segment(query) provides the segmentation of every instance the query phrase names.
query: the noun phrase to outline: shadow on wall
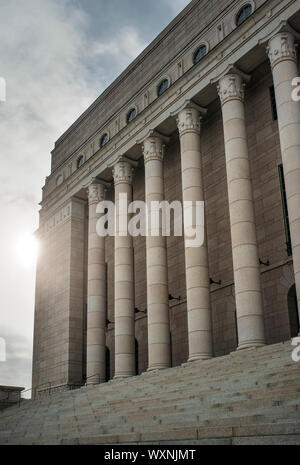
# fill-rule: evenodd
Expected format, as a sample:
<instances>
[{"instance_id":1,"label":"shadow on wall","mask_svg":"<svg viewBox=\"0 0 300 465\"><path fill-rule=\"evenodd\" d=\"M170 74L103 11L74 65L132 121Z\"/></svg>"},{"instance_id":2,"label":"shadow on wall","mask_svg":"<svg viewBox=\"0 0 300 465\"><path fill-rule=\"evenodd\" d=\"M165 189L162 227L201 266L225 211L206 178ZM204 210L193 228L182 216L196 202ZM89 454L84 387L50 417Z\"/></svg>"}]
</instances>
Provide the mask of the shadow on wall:
<instances>
[{"instance_id":1,"label":"shadow on wall","mask_svg":"<svg viewBox=\"0 0 300 465\"><path fill-rule=\"evenodd\" d=\"M300 327L299 326L299 317L297 299L295 283L290 288L288 292L288 308L290 325L291 335L292 338L297 336L299 332Z\"/></svg>"}]
</instances>

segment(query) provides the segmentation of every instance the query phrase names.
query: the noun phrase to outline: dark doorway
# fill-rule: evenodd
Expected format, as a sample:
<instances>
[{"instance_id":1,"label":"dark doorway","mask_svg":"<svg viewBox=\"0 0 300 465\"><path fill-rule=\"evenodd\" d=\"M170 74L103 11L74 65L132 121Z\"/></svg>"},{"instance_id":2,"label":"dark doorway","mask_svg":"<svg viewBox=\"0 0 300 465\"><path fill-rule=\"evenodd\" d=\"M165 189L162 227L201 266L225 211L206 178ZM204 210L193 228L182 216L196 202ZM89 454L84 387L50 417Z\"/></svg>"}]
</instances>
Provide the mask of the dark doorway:
<instances>
[{"instance_id":1,"label":"dark doorway","mask_svg":"<svg viewBox=\"0 0 300 465\"><path fill-rule=\"evenodd\" d=\"M295 284L294 283L289 290L288 295L288 308L290 325L291 337L295 337L298 335L299 331L299 317L296 292Z\"/></svg>"},{"instance_id":2,"label":"dark doorway","mask_svg":"<svg viewBox=\"0 0 300 465\"><path fill-rule=\"evenodd\" d=\"M110 351L106 346L106 350L105 359L106 357L105 363L106 377L106 381L107 383L110 379Z\"/></svg>"}]
</instances>

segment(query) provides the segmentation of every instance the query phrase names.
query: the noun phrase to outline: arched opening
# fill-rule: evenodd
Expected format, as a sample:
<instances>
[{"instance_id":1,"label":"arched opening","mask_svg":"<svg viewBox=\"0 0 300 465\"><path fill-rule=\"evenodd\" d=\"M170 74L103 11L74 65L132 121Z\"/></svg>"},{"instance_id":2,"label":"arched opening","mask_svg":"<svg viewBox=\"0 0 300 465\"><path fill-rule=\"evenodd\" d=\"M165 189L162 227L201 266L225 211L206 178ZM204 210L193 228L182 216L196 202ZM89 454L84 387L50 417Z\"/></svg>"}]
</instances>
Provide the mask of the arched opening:
<instances>
[{"instance_id":1,"label":"arched opening","mask_svg":"<svg viewBox=\"0 0 300 465\"><path fill-rule=\"evenodd\" d=\"M245 4L239 12L236 18L236 25L239 26L248 19L251 15L253 11L252 5L250 4Z\"/></svg>"},{"instance_id":2,"label":"arched opening","mask_svg":"<svg viewBox=\"0 0 300 465\"><path fill-rule=\"evenodd\" d=\"M85 160L85 159L84 155L80 155L77 160L77 169L78 169L84 164Z\"/></svg>"},{"instance_id":3,"label":"arched opening","mask_svg":"<svg viewBox=\"0 0 300 465\"><path fill-rule=\"evenodd\" d=\"M297 336L299 332L299 317L297 299L295 283L290 288L288 292L288 307L290 326L291 336L292 338Z\"/></svg>"},{"instance_id":4,"label":"arched opening","mask_svg":"<svg viewBox=\"0 0 300 465\"><path fill-rule=\"evenodd\" d=\"M105 363L105 368L106 374L105 372L106 378L106 382L107 382L111 379L110 376L110 351L106 346Z\"/></svg>"},{"instance_id":5,"label":"arched opening","mask_svg":"<svg viewBox=\"0 0 300 465\"><path fill-rule=\"evenodd\" d=\"M137 112L136 108L133 108L128 112L127 117L127 124L128 124L133 121L136 117L137 116Z\"/></svg>"},{"instance_id":6,"label":"arched opening","mask_svg":"<svg viewBox=\"0 0 300 465\"><path fill-rule=\"evenodd\" d=\"M168 79L164 79L160 84L158 87L158 92L157 90L158 96L158 97L162 95L169 87L169 81Z\"/></svg>"},{"instance_id":7,"label":"arched opening","mask_svg":"<svg viewBox=\"0 0 300 465\"><path fill-rule=\"evenodd\" d=\"M207 46L204 44L200 46L195 53L193 59L193 63L196 64L203 58L206 56L207 52Z\"/></svg>"},{"instance_id":8,"label":"arched opening","mask_svg":"<svg viewBox=\"0 0 300 465\"><path fill-rule=\"evenodd\" d=\"M108 143L109 139L109 137L107 133L106 133L101 137L100 142L100 148L102 148Z\"/></svg>"},{"instance_id":9,"label":"arched opening","mask_svg":"<svg viewBox=\"0 0 300 465\"><path fill-rule=\"evenodd\" d=\"M139 373L139 347L137 339L135 339L135 372L137 376Z\"/></svg>"}]
</instances>

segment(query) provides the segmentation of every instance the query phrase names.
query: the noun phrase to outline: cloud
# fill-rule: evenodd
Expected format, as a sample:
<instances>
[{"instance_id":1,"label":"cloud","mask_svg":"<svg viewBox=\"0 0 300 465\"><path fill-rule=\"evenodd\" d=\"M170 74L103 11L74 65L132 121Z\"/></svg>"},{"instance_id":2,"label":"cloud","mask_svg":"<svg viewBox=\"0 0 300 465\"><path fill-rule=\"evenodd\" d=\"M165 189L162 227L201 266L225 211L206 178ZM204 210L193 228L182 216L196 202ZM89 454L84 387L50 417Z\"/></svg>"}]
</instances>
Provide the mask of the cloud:
<instances>
[{"instance_id":1,"label":"cloud","mask_svg":"<svg viewBox=\"0 0 300 465\"><path fill-rule=\"evenodd\" d=\"M0 366L1 383L30 385L35 274L34 266L25 272L15 255L15 242L18 235L25 231L34 231L38 225L38 202L41 196L41 188L50 169L50 151L53 147L53 143L59 136L87 107L96 98L103 88L103 84L92 76L86 63L92 59L87 54L89 20L85 12L68 0L15 0L11 2L0 0L1 15L0 20L0 75L5 78L7 86L7 99L5 103L0 102L0 157L1 167L0 190L0 215L1 220L0 237L0 255L1 259L0 272L0 337L3 337L3 327L6 327L8 342L8 361ZM20 339L19 334L24 334L24 339Z\"/></svg>"},{"instance_id":2,"label":"cloud","mask_svg":"<svg viewBox=\"0 0 300 465\"><path fill-rule=\"evenodd\" d=\"M128 59L132 60L138 56L146 46L148 44L139 38L138 32L133 26L121 28L120 32L112 39L105 42L101 41L95 42L92 49L92 53L97 56L98 55L105 55L114 56L119 59L120 57L125 58L127 62Z\"/></svg>"},{"instance_id":3,"label":"cloud","mask_svg":"<svg viewBox=\"0 0 300 465\"><path fill-rule=\"evenodd\" d=\"M6 79L7 101L0 103L0 159L1 165L0 188L0 259L0 339L6 333L9 355L7 363L0 365L0 383L30 386L35 275L34 266L29 270L22 269L15 255L15 240L20 233L35 230L38 225L38 202L41 196L41 188L50 170L50 155L54 142L115 78L147 45L150 40L187 4L188 0L164 0L151 3L146 0L116 0L108 2L104 0L0 0L0 76Z\"/></svg>"},{"instance_id":4,"label":"cloud","mask_svg":"<svg viewBox=\"0 0 300 465\"><path fill-rule=\"evenodd\" d=\"M20 233L36 230L38 223L38 205L44 180L50 170L50 153L54 142L95 99L114 76L110 70L116 75L146 46L133 26L121 28L118 34L105 43L105 31L99 36L90 38L90 18L85 11L72 0L17 0L11 2L0 0L1 15L0 20L0 75L5 78L7 86L7 99L5 103L0 102L0 156L1 166L0 189L0 216L1 220L0 239L0 296L0 337L3 337L3 326L8 327L9 357L7 363L1 366L1 383L30 385L30 370L31 362L35 275L34 267L26 271L22 269L15 253L15 244ZM13 355L13 348L19 347L19 334L25 334L21 351L27 354L24 361L19 351Z\"/></svg>"},{"instance_id":5,"label":"cloud","mask_svg":"<svg viewBox=\"0 0 300 465\"><path fill-rule=\"evenodd\" d=\"M27 2L19 0L13 2L2 2L1 7L0 30L0 47L1 65L0 74L4 75L7 85L7 102L0 105L0 138L1 142L0 151L2 168L10 177L9 189L13 192L21 186L24 192L35 190L40 196L40 188L49 169L50 161L50 151L53 147L53 142L95 98L102 89L101 83L91 83L85 62L88 20L84 12L70 6L68 0L31 0Z\"/></svg>"},{"instance_id":6,"label":"cloud","mask_svg":"<svg viewBox=\"0 0 300 465\"><path fill-rule=\"evenodd\" d=\"M168 6L172 8L174 14L176 15L180 13L190 2L192 0L163 0Z\"/></svg>"},{"instance_id":7,"label":"cloud","mask_svg":"<svg viewBox=\"0 0 300 465\"><path fill-rule=\"evenodd\" d=\"M31 340L22 335L14 332L7 328L1 328L0 333L0 338L5 341L5 361L0 360L0 384L7 385L27 387L31 385L31 373L32 369L31 348Z\"/></svg>"}]
</instances>

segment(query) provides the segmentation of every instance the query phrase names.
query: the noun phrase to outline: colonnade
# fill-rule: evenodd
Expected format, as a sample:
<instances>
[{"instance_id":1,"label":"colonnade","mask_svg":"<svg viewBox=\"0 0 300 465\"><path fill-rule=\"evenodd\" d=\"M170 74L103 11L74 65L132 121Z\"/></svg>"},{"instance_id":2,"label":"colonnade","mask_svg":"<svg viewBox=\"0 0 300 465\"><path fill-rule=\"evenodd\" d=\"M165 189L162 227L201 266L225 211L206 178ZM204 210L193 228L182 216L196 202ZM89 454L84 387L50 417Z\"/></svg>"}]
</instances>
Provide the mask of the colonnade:
<instances>
[{"instance_id":1,"label":"colonnade","mask_svg":"<svg viewBox=\"0 0 300 465\"><path fill-rule=\"evenodd\" d=\"M238 350L265 345L263 306L254 206L247 142L244 101L245 87L242 74L235 72L221 77L217 86L222 108L233 261L238 338ZM292 81L298 74L294 37L289 31L276 34L268 43L268 52L272 68L277 105L279 130L290 222L296 287L299 300L300 294L300 104L292 99ZM161 228L158 235L146 237L148 348L149 371L170 367L171 359L168 291L168 272L166 238L161 234ZM95 234L95 204L103 195L103 186L93 183L89 186L89 234L88 289L87 372L90 382L103 382L105 373L105 330L104 239ZM190 246L188 225L184 224L185 260L187 303L189 362L211 358L213 353L208 254L206 233L202 245L195 247ZM135 372L135 332L133 244L131 235L124 237L117 233L115 237L115 378L133 376ZM185 202L204 201L203 179L201 153L201 119L207 111L187 100L176 114L180 140L183 206L187 209ZM163 166L165 138L155 131L143 140L143 150L145 169L145 191L146 203L164 200L164 179ZM126 193L129 203L132 198L132 180L133 168L129 160L123 159L113 167L116 207L121 193Z\"/></svg>"}]
</instances>

